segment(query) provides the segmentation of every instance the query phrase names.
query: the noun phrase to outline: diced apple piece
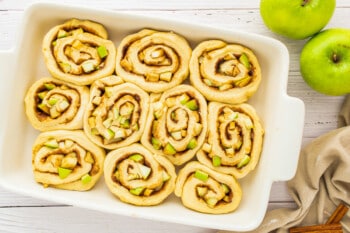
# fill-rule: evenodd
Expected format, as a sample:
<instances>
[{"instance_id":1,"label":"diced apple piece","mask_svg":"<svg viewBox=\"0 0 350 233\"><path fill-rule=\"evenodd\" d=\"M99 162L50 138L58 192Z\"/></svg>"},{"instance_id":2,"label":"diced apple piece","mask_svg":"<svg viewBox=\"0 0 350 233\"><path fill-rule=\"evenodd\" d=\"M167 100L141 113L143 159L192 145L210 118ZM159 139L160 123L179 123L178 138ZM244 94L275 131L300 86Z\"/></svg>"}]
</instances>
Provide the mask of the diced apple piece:
<instances>
[{"instance_id":1,"label":"diced apple piece","mask_svg":"<svg viewBox=\"0 0 350 233\"><path fill-rule=\"evenodd\" d=\"M218 199L214 198L208 198L206 201L207 205L212 208L214 208L218 201Z\"/></svg>"},{"instance_id":2,"label":"diced apple piece","mask_svg":"<svg viewBox=\"0 0 350 233\"><path fill-rule=\"evenodd\" d=\"M95 96L92 101L93 104L95 105L99 105L101 102L102 98L99 96Z\"/></svg>"},{"instance_id":3,"label":"diced apple piece","mask_svg":"<svg viewBox=\"0 0 350 233\"><path fill-rule=\"evenodd\" d=\"M206 193L207 195L208 189L209 188L202 186L198 186L196 189L197 194L199 197L203 197Z\"/></svg>"},{"instance_id":4,"label":"diced apple piece","mask_svg":"<svg viewBox=\"0 0 350 233\"><path fill-rule=\"evenodd\" d=\"M95 66L93 62L88 60L88 61L83 62L81 65L83 69L83 70L85 73L89 73L95 70Z\"/></svg>"},{"instance_id":5,"label":"diced apple piece","mask_svg":"<svg viewBox=\"0 0 350 233\"><path fill-rule=\"evenodd\" d=\"M194 177L204 182L206 182L208 180L209 176L209 174L207 174L207 173L200 170L196 170L194 174Z\"/></svg>"},{"instance_id":6,"label":"diced apple piece","mask_svg":"<svg viewBox=\"0 0 350 233\"><path fill-rule=\"evenodd\" d=\"M108 52L105 46L104 45L100 45L102 46L97 47L97 51L99 56L101 59L105 58L108 54Z\"/></svg>"},{"instance_id":7,"label":"diced apple piece","mask_svg":"<svg viewBox=\"0 0 350 233\"><path fill-rule=\"evenodd\" d=\"M198 123L195 123L194 126L194 133L193 131L194 135L195 136L196 136L200 134L202 130L203 127L202 124Z\"/></svg>"},{"instance_id":8,"label":"diced apple piece","mask_svg":"<svg viewBox=\"0 0 350 233\"><path fill-rule=\"evenodd\" d=\"M236 85L234 86L243 87L245 86L250 82L251 78L250 76L246 76L246 77L239 80L233 83Z\"/></svg>"},{"instance_id":9,"label":"diced apple piece","mask_svg":"<svg viewBox=\"0 0 350 233\"><path fill-rule=\"evenodd\" d=\"M140 196L142 192L143 192L145 188L143 187L136 187L138 188L134 188L129 190L131 194L138 196Z\"/></svg>"},{"instance_id":10,"label":"diced apple piece","mask_svg":"<svg viewBox=\"0 0 350 233\"><path fill-rule=\"evenodd\" d=\"M233 156L234 154L234 150L231 146L230 148L225 149L225 153L230 156Z\"/></svg>"},{"instance_id":11,"label":"diced apple piece","mask_svg":"<svg viewBox=\"0 0 350 233\"><path fill-rule=\"evenodd\" d=\"M220 157L216 155L215 154L212 158L212 163L214 167L219 167L221 164L221 157Z\"/></svg>"},{"instance_id":12,"label":"diced apple piece","mask_svg":"<svg viewBox=\"0 0 350 233\"><path fill-rule=\"evenodd\" d=\"M185 93L183 94L179 97L178 97L181 104L183 105L189 101L190 100L190 96L189 96Z\"/></svg>"},{"instance_id":13,"label":"diced apple piece","mask_svg":"<svg viewBox=\"0 0 350 233\"><path fill-rule=\"evenodd\" d=\"M245 155L240 161L237 165L237 168L241 168L245 166L249 163L251 159L249 155Z\"/></svg>"},{"instance_id":14,"label":"diced apple piece","mask_svg":"<svg viewBox=\"0 0 350 233\"><path fill-rule=\"evenodd\" d=\"M181 131L175 131L177 132L172 132L171 135L175 140L181 140L182 138Z\"/></svg>"},{"instance_id":15,"label":"diced apple piece","mask_svg":"<svg viewBox=\"0 0 350 233\"><path fill-rule=\"evenodd\" d=\"M152 189L147 189L149 188L145 189L144 194L143 195L147 197L151 195L152 194L154 190Z\"/></svg>"},{"instance_id":16,"label":"diced apple piece","mask_svg":"<svg viewBox=\"0 0 350 233\"><path fill-rule=\"evenodd\" d=\"M147 73L146 76L146 80L150 82L155 82L159 81L159 74L155 73Z\"/></svg>"},{"instance_id":17,"label":"diced apple piece","mask_svg":"<svg viewBox=\"0 0 350 233\"><path fill-rule=\"evenodd\" d=\"M58 99L54 98L50 98L48 101L48 104L51 106L55 105L57 103Z\"/></svg>"},{"instance_id":18,"label":"diced apple piece","mask_svg":"<svg viewBox=\"0 0 350 233\"><path fill-rule=\"evenodd\" d=\"M70 105L70 104L67 100L64 100L60 101L60 102L56 104L57 111L62 112L66 110Z\"/></svg>"},{"instance_id":19,"label":"diced apple piece","mask_svg":"<svg viewBox=\"0 0 350 233\"><path fill-rule=\"evenodd\" d=\"M194 99L193 99L189 101L184 104L186 107L193 111L199 110L198 109L199 107L197 101Z\"/></svg>"},{"instance_id":20,"label":"diced apple piece","mask_svg":"<svg viewBox=\"0 0 350 233\"><path fill-rule=\"evenodd\" d=\"M80 34L84 33L84 30L82 28L78 28L74 30L69 33L74 36Z\"/></svg>"},{"instance_id":21,"label":"diced apple piece","mask_svg":"<svg viewBox=\"0 0 350 233\"><path fill-rule=\"evenodd\" d=\"M132 71L133 67L132 62L131 64L128 60L124 59L120 62L120 65L127 71Z\"/></svg>"},{"instance_id":22,"label":"diced apple piece","mask_svg":"<svg viewBox=\"0 0 350 233\"><path fill-rule=\"evenodd\" d=\"M58 63L60 67L64 73L70 73L71 69L71 65L67 63L61 62Z\"/></svg>"},{"instance_id":23,"label":"diced apple piece","mask_svg":"<svg viewBox=\"0 0 350 233\"><path fill-rule=\"evenodd\" d=\"M39 93L36 95L40 98L39 99L43 100L47 94L49 92L47 91L43 91Z\"/></svg>"},{"instance_id":24,"label":"diced apple piece","mask_svg":"<svg viewBox=\"0 0 350 233\"><path fill-rule=\"evenodd\" d=\"M222 183L221 186L223 189L225 194L228 194L230 191L230 189L226 184Z\"/></svg>"},{"instance_id":25,"label":"diced apple piece","mask_svg":"<svg viewBox=\"0 0 350 233\"><path fill-rule=\"evenodd\" d=\"M94 135L99 135L100 134L97 128L91 128L91 134Z\"/></svg>"},{"instance_id":26,"label":"diced apple piece","mask_svg":"<svg viewBox=\"0 0 350 233\"><path fill-rule=\"evenodd\" d=\"M85 174L85 175L81 177L81 182L84 184L89 184L87 183L91 182L92 178L89 174Z\"/></svg>"},{"instance_id":27,"label":"diced apple piece","mask_svg":"<svg viewBox=\"0 0 350 233\"><path fill-rule=\"evenodd\" d=\"M86 162L92 164L94 163L94 159L91 153L92 152L87 152L84 159L85 161Z\"/></svg>"},{"instance_id":28,"label":"diced apple piece","mask_svg":"<svg viewBox=\"0 0 350 233\"><path fill-rule=\"evenodd\" d=\"M212 146L208 143L204 143L202 147L202 150L206 152L206 153L210 153L212 148Z\"/></svg>"},{"instance_id":29,"label":"diced apple piece","mask_svg":"<svg viewBox=\"0 0 350 233\"><path fill-rule=\"evenodd\" d=\"M50 114L50 109L46 104L42 103L41 103L36 106L42 111L47 114Z\"/></svg>"},{"instance_id":30,"label":"diced apple piece","mask_svg":"<svg viewBox=\"0 0 350 233\"><path fill-rule=\"evenodd\" d=\"M176 98L174 97L169 97L168 99L167 97L165 104L166 102L166 104L169 108L174 106L176 103Z\"/></svg>"},{"instance_id":31,"label":"diced apple piece","mask_svg":"<svg viewBox=\"0 0 350 233\"><path fill-rule=\"evenodd\" d=\"M153 148L157 150L161 149L162 145L161 141L159 139L152 137L151 141Z\"/></svg>"},{"instance_id":32,"label":"diced apple piece","mask_svg":"<svg viewBox=\"0 0 350 233\"><path fill-rule=\"evenodd\" d=\"M55 84L51 83L45 83L44 86L47 90L51 90L55 88L57 86Z\"/></svg>"},{"instance_id":33,"label":"diced apple piece","mask_svg":"<svg viewBox=\"0 0 350 233\"><path fill-rule=\"evenodd\" d=\"M105 128L109 128L112 124L113 120L113 118L108 118L101 123L103 124Z\"/></svg>"},{"instance_id":34,"label":"diced apple piece","mask_svg":"<svg viewBox=\"0 0 350 233\"><path fill-rule=\"evenodd\" d=\"M171 177L166 171L162 170L162 178L163 182L164 182L168 181Z\"/></svg>"},{"instance_id":35,"label":"diced apple piece","mask_svg":"<svg viewBox=\"0 0 350 233\"><path fill-rule=\"evenodd\" d=\"M196 138L192 138L189 142L187 146L187 149L193 149L197 146L197 142Z\"/></svg>"},{"instance_id":36,"label":"diced apple piece","mask_svg":"<svg viewBox=\"0 0 350 233\"><path fill-rule=\"evenodd\" d=\"M114 138L115 134L115 132L110 129L107 129L105 130L101 133L103 137L107 140L110 140Z\"/></svg>"},{"instance_id":37,"label":"diced apple piece","mask_svg":"<svg viewBox=\"0 0 350 233\"><path fill-rule=\"evenodd\" d=\"M67 154L69 155L64 156L63 160L62 158L61 167L63 168L72 169L77 165L78 161L76 156L71 155Z\"/></svg>"},{"instance_id":38,"label":"diced apple piece","mask_svg":"<svg viewBox=\"0 0 350 233\"><path fill-rule=\"evenodd\" d=\"M70 169L59 167L58 168L58 174L61 179L65 179L70 173L71 175L72 170Z\"/></svg>"},{"instance_id":39,"label":"diced apple piece","mask_svg":"<svg viewBox=\"0 0 350 233\"><path fill-rule=\"evenodd\" d=\"M167 143L164 148L163 151L164 153L168 155L172 155L176 154L177 151L176 150L170 143Z\"/></svg>"},{"instance_id":40,"label":"diced apple piece","mask_svg":"<svg viewBox=\"0 0 350 233\"><path fill-rule=\"evenodd\" d=\"M144 157L140 154L134 154L128 157L128 158L134 161L139 163L143 163L144 159Z\"/></svg>"},{"instance_id":41,"label":"diced apple piece","mask_svg":"<svg viewBox=\"0 0 350 233\"><path fill-rule=\"evenodd\" d=\"M68 36L68 34L65 30L61 29L60 29L57 34L57 38L63 38L67 36Z\"/></svg>"},{"instance_id":42,"label":"diced apple piece","mask_svg":"<svg viewBox=\"0 0 350 233\"><path fill-rule=\"evenodd\" d=\"M58 117L58 115L59 117L61 113L59 111L58 112L56 107L55 107L51 107L49 111L50 111L50 117L54 119Z\"/></svg>"},{"instance_id":43,"label":"diced apple piece","mask_svg":"<svg viewBox=\"0 0 350 233\"><path fill-rule=\"evenodd\" d=\"M230 84L224 84L220 86L217 88L221 91L223 91L231 89L233 86Z\"/></svg>"},{"instance_id":44,"label":"diced apple piece","mask_svg":"<svg viewBox=\"0 0 350 233\"><path fill-rule=\"evenodd\" d=\"M251 68L251 64L247 55L248 54L242 53L239 59L239 60L249 71Z\"/></svg>"},{"instance_id":45,"label":"diced apple piece","mask_svg":"<svg viewBox=\"0 0 350 233\"><path fill-rule=\"evenodd\" d=\"M60 146L59 145L56 139L52 139L47 141L44 143L45 146L50 148L52 149L56 149Z\"/></svg>"},{"instance_id":46,"label":"diced apple piece","mask_svg":"<svg viewBox=\"0 0 350 233\"><path fill-rule=\"evenodd\" d=\"M163 72L165 73L161 73L159 79L163 81L170 82L172 77L172 72Z\"/></svg>"},{"instance_id":47,"label":"diced apple piece","mask_svg":"<svg viewBox=\"0 0 350 233\"><path fill-rule=\"evenodd\" d=\"M137 163L138 169L140 174L143 179L147 179L151 173L151 168L140 163Z\"/></svg>"}]
</instances>

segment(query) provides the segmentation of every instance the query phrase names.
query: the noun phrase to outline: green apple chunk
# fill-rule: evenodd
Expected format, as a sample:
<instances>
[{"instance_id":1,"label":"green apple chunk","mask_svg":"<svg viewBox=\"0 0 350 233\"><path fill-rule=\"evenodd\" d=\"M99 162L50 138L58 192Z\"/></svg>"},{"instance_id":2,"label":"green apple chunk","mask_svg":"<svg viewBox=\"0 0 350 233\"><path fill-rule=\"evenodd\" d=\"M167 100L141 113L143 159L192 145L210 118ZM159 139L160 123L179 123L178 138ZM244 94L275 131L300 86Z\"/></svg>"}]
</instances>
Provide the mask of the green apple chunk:
<instances>
[{"instance_id":1,"label":"green apple chunk","mask_svg":"<svg viewBox=\"0 0 350 233\"><path fill-rule=\"evenodd\" d=\"M143 191L145 188L143 187L139 187L131 189L130 188L130 193L137 196L140 196Z\"/></svg>"},{"instance_id":2,"label":"green apple chunk","mask_svg":"<svg viewBox=\"0 0 350 233\"><path fill-rule=\"evenodd\" d=\"M97 47L97 51L99 56L101 59L106 57L108 54L108 52L105 46L101 45L102 46Z\"/></svg>"},{"instance_id":3,"label":"green apple chunk","mask_svg":"<svg viewBox=\"0 0 350 233\"><path fill-rule=\"evenodd\" d=\"M58 168L58 174L61 179L65 179L72 171L73 170L65 168L59 167Z\"/></svg>"},{"instance_id":4,"label":"green apple chunk","mask_svg":"<svg viewBox=\"0 0 350 233\"><path fill-rule=\"evenodd\" d=\"M176 150L170 143L167 143L164 148L164 153L168 155L172 155L176 154L177 151Z\"/></svg>"},{"instance_id":5,"label":"green apple chunk","mask_svg":"<svg viewBox=\"0 0 350 233\"><path fill-rule=\"evenodd\" d=\"M152 145L154 149L158 150L161 149L162 145L161 141L159 139L152 137L151 140Z\"/></svg>"},{"instance_id":6,"label":"green apple chunk","mask_svg":"<svg viewBox=\"0 0 350 233\"><path fill-rule=\"evenodd\" d=\"M144 159L144 157L140 154L134 154L128 157L128 158L134 161L139 163L143 163Z\"/></svg>"},{"instance_id":7,"label":"green apple chunk","mask_svg":"<svg viewBox=\"0 0 350 233\"><path fill-rule=\"evenodd\" d=\"M197 146L197 142L196 138L192 138L189 142L187 146L187 149L193 149Z\"/></svg>"},{"instance_id":8,"label":"green apple chunk","mask_svg":"<svg viewBox=\"0 0 350 233\"><path fill-rule=\"evenodd\" d=\"M219 167L221 164L221 157L220 157L216 155L214 157L213 155L212 162L213 166L215 167Z\"/></svg>"},{"instance_id":9,"label":"green apple chunk","mask_svg":"<svg viewBox=\"0 0 350 233\"><path fill-rule=\"evenodd\" d=\"M202 181L206 182L208 180L209 176L209 174L207 174L207 173L200 170L196 170L194 174L194 177Z\"/></svg>"},{"instance_id":10,"label":"green apple chunk","mask_svg":"<svg viewBox=\"0 0 350 233\"><path fill-rule=\"evenodd\" d=\"M240 161L237 165L237 168L241 168L245 166L249 163L251 159L249 155L245 155Z\"/></svg>"},{"instance_id":11,"label":"green apple chunk","mask_svg":"<svg viewBox=\"0 0 350 233\"><path fill-rule=\"evenodd\" d=\"M81 177L81 182L84 184L89 184L87 183L91 182L92 178L89 174L85 174L85 175Z\"/></svg>"},{"instance_id":12,"label":"green apple chunk","mask_svg":"<svg viewBox=\"0 0 350 233\"><path fill-rule=\"evenodd\" d=\"M329 29L321 32L308 41L302 50L300 58L300 68L302 76L308 85L315 90L323 94L337 96L346 94L350 92L350 29L345 29L338 28L334 29Z\"/></svg>"},{"instance_id":13,"label":"green apple chunk","mask_svg":"<svg viewBox=\"0 0 350 233\"><path fill-rule=\"evenodd\" d=\"M270 30L276 33L292 39L304 39L313 35L321 30L328 23L332 16L336 5L336 0L330 0L325 1L317 0L293 0L295 1L287 0L260 0L260 13L265 24Z\"/></svg>"}]
</instances>

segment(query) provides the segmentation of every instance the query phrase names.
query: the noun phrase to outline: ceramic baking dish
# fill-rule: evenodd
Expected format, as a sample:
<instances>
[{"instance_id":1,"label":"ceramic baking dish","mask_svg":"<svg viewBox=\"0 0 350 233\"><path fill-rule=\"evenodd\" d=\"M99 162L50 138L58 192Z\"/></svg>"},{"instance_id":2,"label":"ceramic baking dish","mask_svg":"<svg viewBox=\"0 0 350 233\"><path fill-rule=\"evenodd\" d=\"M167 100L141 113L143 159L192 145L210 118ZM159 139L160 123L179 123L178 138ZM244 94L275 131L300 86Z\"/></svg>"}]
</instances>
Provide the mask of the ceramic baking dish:
<instances>
[{"instance_id":1,"label":"ceramic baking dish","mask_svg":"<svg viewBox=\"0 0 350 233\"><path fill-rule=\"evenodd\" d=\"M113 11L107 11L56 4L41 3L30 6L25 12L14 50L0 52L0 75L1 79L0 90L0 105L2 112L0 119L0 184L5 188L26 195L85 208L111 213L154 220L171 222L218 229L234 230L242 232L256 228L261 223L267 208L271 186L274 181L288 180L294 175L296 168L301 143L304 119L304 106L302 101L287 95L286 90L288 77L289 59L288 49L281 43L273 39L232 29L219 29L203 25L121 13ZM108 30L111 38L117 46L122 38L143 28L152 28L162 30L172 30L186 37L193 48L197 44L205 39L216 38L231 42L240 43L252 49L259 59L262 70L262 81L258 91L249 101L255 108L260 116L265 129L265 138L261 158L256 170L240 181L242 186L243 198L239 207L234 213L219 215L211 215L194 212L182 206L180 199L172 195L163 204L153 207L138 207L123 203L116 198L108 191L102 177L93 190L86 192L65 191L52 188L44 188L33 180L31 164L31 148L35 139L39 132L33 129L26 118L24 111L24 96L28 88L35 80L49 75L44 63L41 48L41 43L44 35L50 28L67 20L78 16L82 19L89 19L102 23Z\"/></svg>"}]
</instances>

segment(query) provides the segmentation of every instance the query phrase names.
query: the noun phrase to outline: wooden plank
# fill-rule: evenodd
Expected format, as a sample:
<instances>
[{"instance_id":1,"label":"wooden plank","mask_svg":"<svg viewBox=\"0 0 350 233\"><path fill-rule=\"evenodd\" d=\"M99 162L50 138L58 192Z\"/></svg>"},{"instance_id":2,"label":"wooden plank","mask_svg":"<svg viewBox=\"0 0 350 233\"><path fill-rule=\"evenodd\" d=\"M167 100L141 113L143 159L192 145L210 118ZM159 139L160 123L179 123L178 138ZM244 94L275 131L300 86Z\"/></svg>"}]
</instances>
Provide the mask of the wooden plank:
<instances>
[{"instance_id":1,"label":"wooden plank","mask_svg":"<svg viewBox=\"0 0 350 233\"><path fill-rule=\"evenodd\" d=\"M53 232L60 233L93 232L99 233L100 232L107 233L126 232L131 233L135 232L152 233L157 232L168 233L172 232L191 233L207 233L216 232L215 230L205 229L191 226L141 219L109 214L68 206L62 206L60 207L37 207L15 208L0 208L0 232L18 232L25 233L34 232L49 233Z\"/></svg>"},{"instance_id":2,"label":"wooden plank","mask_svg":"<svg viewBox=\"0 0 350 233\"><path fill-rule=\"evenodd\" d=\"M149 1L131 0L125 1L121 0L117 1L111 0L64 0L59 3L70 4L88 6L92 6L96 8L121 9L140 9L144 10L161 9L174 9L178 10L183 9L216 9L249 8L259 8L260 0L250 0L246 1L234 0L218 0L214 1L210 0L193 1L181 0L170 0L166 1L160 0L147 0ZM14 1L7 0L3 1L0 1L0 9L22 10L29 5L36 2L38 2L41 0L18 0ZM349 7L350 3L348 0L337 0L337 7ZM46 0L46 2L58 3L54 0L53 0Z\"/></svg>"}]
</instances>

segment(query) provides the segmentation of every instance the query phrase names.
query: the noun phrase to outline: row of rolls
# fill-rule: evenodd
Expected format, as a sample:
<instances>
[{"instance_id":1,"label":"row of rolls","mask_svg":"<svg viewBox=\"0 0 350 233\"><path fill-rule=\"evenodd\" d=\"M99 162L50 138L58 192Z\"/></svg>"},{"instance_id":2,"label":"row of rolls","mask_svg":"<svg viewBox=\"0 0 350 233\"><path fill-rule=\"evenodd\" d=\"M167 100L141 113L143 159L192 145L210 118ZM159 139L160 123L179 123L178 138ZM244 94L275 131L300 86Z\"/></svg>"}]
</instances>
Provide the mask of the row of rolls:
<instances>
[{"instance_id":1,"label":"row of rolls","mask_svg":"<svg viewBox=\"0 0 350 233\"><path fill-rule=\"evenodd\" d=\"M163 32L145 29L125 37L116 49L102 24L86 20L72 19L50 29L44 38L42 48L47 68L53 77L42 78L33 83L25 97L25 110L27 118L33 127L41 132L33 144L32 164L35 181L47 187L80 191L92 189L102 175L109 190L123 202L145 206L160 204L172 193L181 198L183 205L198 212L217 214L232 212L238 207L242 197L242 191L238 180L244 177L257 166L262 149L264 130L255 109L245 102L258 88L261 77L259 64L253 52L242 45L230 44L217 40L204 41L192 50L185 38L173 32ZM189 76L191 85L182 83Z\"/></svg>"}]
</instances>

